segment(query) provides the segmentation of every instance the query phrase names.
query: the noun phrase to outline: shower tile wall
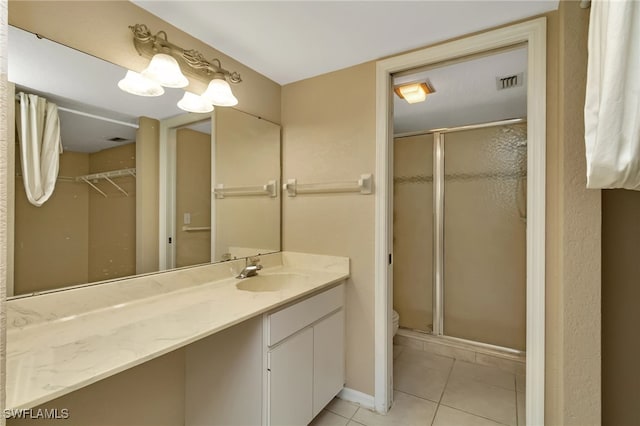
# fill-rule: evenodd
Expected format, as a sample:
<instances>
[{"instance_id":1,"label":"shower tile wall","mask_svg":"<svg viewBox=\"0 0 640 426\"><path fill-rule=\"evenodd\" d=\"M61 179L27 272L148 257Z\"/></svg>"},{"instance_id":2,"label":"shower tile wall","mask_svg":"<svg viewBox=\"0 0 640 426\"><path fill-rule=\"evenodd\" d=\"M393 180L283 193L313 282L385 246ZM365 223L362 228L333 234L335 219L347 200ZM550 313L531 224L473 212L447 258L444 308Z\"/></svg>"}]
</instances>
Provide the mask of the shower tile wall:
<instances>
[{"instance_id":1,"label":"shower tile wall","mask_svg":"<svg viewBox=\"0 0 640 426\"><path fill-rule=\"evenodd\" d=\"M433 228L433 135L429 134L395 139L394 144L394 307L400 314L400 327L430 332L432 324Z\"/></svg>"}]
</instances>

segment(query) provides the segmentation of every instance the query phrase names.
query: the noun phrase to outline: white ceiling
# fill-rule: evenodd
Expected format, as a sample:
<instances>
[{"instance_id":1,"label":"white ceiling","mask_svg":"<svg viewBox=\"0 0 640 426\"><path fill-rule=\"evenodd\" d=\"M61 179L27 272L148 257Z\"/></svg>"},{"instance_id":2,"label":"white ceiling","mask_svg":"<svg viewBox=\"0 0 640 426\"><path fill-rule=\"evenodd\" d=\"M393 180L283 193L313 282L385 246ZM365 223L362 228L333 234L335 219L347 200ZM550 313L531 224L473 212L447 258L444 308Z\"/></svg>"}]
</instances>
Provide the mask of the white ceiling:
<instances>
[{"instance_id":1,"label":"white ceiling","mask_svg":"<svg viewBox=\"0 0 640 426\"><path fill-rule=\"evenodd\" d=\"M556 9L559 1L284 1L136 1L137 4L282 85L429 44ZM126 72L122 68L10 26L9 35L9 80L28 91L46 96L61 106L135 124L139 116L166 118L182 112L175 105L183 93L181 89L167 89L163 96L155 98L138 97L120 91L116 85ZM438 91L424 103L411 105L396 101L396 131L405 132L485 121L494 116L522 115L523 96L517 100L516 89L509 93L488 93L496 75L522 68L516 56L492 61L470 61L449 70L433 70L422 76L402 76L411 79L428 77ZM65 149L72 151L93 152L118 145L106 139L118 136L133 141L136 129L61 111L62 138ZM492 115L486 107L491 96L498 96L506 102ZM466 107L451 103L458 93L466 101Z\"/></svg>"},{"instance_id":2,"label":"white ceiling","mask_svg":"<svg viewBox=\"0 0 640 426\"><path fill-rule=\"evenodd\" d=\"M133 0L134 3L282 85L448 39L557 9L558 1L533 0L525 1L315 1L155 1Z\"/></svg>"},{"instance_id":3,"label":"white ceiling","mask_svg":"<svg viewBox=\"0 0 640 426\"><path fill-rule=\"evenodd\" d=\"M435 89L435 93L428 95L425 102L410 104L394 95L394 133L399 134L439 128L451 127L525 117L527 109L526 85L527 50L525 46L519 48L430 69L402 75L394 78L394 85L428 80ZM496 77L506 77L523 73L522 85L498 91L496 84Z\"/></svg>"}]
</instances>

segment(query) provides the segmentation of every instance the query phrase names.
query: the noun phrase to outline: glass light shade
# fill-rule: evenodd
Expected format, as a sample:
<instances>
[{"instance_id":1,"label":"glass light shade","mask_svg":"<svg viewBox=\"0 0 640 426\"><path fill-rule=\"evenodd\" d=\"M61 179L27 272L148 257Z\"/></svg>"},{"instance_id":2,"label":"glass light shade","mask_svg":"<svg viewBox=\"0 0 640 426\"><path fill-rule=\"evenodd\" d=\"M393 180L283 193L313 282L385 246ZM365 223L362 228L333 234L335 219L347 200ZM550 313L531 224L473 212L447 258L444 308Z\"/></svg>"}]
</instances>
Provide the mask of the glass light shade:
<instances>
[{"instance_id":1,"label":"glass light shade","mask_svg":"<svg viewBox=\"0 0 640 426\"><path fill-rule=\"evenodd\" d=\"M213 105L201 97L191 92L185 91L183 98L176 105L181 109L188 112L199 113L207 113L213 111L214 109Z\"/></svg>"},{"instance_id":2,"label":"glass light shade","mask_svg":"<svg viewBox=\"0 0 640 426\"><path fill-rule=\"evenodd\" d=\"M169 55L160 53L154 55L146 69L142 71L142 75L157 82L164 87L179 88L186 87L189 83L188 79L181 72L180 67L176 59Z\"/></svg>"},{"instance_id":3,"label":"glass light shade","mask_svg":"<svg viewBox=\"0 0 640 426\"><path fill-rule=\"evenodd\" d=\"M223 78L214 78L209 84L207 89L201 96L206 100L216 106L234 106L238 104L238 101L233 94L229 84Z\"/></svg>"},{"instance_id":4,"label":"glass light shade","mask_svg":"<svg viewBox=\"0 0 640 426\"><path fill-rule=\"evenodd\" d=\"M159 84L152 80L151 80L136 72L128 70L124 78L118 82L118 87L125 92L140 96L154 97L164 94L164 89Z\"/></svg>"},{"instance_id":5,"label":"glass light shade","mask_svg":"<svg viewBox=\"0 0 640 426\"><path fill-rule=\"evenodd\" d=\"M419 102L425 101L427 93L420 84L413 84L408 86L400 87L399 91L403 94L402 95L407 102L411 104Z\"/></svg>"},{"instance_id":6,"label":"glass light shade","mask_svg":"<svg viewBox=\"0 0 640 426\"><path fill-rule=\"evenodd\" d=\"M428 81L424 82L412 83L394 87L394 90L399 97L406 100L407 102L411 104L424 101L426 100L426 96L430 94L435 92L435 91Z\"/></svg>"}]
</instances>

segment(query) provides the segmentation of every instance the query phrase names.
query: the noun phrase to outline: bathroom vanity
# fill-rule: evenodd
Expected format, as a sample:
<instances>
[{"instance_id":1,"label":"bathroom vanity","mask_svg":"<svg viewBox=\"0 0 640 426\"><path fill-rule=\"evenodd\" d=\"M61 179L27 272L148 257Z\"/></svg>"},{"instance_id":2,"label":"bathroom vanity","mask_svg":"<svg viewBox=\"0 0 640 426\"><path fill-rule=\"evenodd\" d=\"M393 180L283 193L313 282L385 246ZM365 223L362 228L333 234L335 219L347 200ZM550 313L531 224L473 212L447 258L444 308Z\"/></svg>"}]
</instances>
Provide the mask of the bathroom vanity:
<instances>
[{"instance_id":1,"label":"bathroom vanity","mask_svg":"<svg viewBox=\"0 0 640 426\"><path fill-rule=\"evenodd\" d=\"M349 275L349 258L283 252L261 256L263 269L258 276L241 280L232 277L245 265L243 260L200 266L7 301L7 408L31 408L186 345L185 425L240 424L307 424L344 386L344 281Z\"/></svg>"},{"instance_id":2,"label":"bathroom vanity","mask_svg":"<svg viewBox=\"0 0 640 426\"><path fill-rule=\"evenodd\" d=\"M246 321L234 327L190 345L186 354L186 425L301 425L308 424L344 387L344 285L340 283L300 301L296 300L283 307Z\"/></svg>"}]
</instances>

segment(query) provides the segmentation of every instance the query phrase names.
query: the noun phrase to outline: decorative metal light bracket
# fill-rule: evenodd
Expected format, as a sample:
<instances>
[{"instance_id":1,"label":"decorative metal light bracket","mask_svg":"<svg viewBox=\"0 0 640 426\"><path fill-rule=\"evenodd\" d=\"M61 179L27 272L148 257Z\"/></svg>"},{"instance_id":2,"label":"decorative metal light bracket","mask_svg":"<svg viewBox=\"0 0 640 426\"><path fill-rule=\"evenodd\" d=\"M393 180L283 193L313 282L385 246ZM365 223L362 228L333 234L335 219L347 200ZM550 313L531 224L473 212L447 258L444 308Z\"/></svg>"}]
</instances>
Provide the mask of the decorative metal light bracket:
<instances>
[{"instance_id":1,"label":"decorative metal light bracket","mask_svg":"<svg viewBox=\"0 0 640 426\"><path fill-rule=\"evenodd\" d=\"M137 51L140 55L151 59L155 54L160 53L168 54L175 58L180 64L183 71L195 77L203 77L208 80L222 76L228 81L232 83L238 83L242 81L240 74L236 72L231 72L221 67L220 59L207 60L201 53L194 49L186 50L168 41L166 32L160 31L153 35L146 25L142 24L137 24L133 26L129 26L134 36L134 45Z\"/></svg>"}]
</instances>

